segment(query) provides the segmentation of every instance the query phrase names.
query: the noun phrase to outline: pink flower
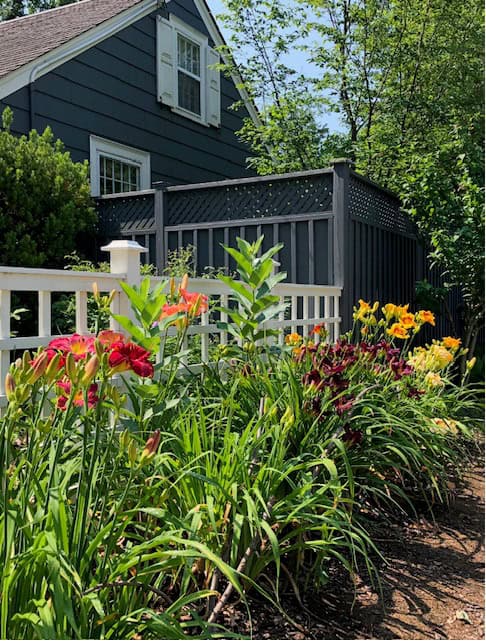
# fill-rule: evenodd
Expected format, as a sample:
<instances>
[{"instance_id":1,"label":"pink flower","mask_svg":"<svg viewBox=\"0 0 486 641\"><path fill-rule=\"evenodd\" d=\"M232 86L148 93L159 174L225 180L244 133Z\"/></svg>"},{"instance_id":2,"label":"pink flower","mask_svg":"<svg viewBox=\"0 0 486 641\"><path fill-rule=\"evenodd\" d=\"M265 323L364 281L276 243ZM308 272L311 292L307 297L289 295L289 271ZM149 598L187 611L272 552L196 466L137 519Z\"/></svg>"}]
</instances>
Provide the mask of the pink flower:
<instances>
[{"instance_id":1,"label":"pink flower","mask_svg":"<svg viewBox=\"0 0 486 641\"><path fill-rule=\"evenodd\" d=\"M97 335L97 340L106 348L111 348L115 343L124 342L125 336L121 332L117 332L112 330L103 330Z\"/></svg>"},{"instance_id":2,"label":"pink flower","mask_svg":"<svg viewBox=\"0 0 486 641\"><path fill-rule=\"evenodd\" d=\"M63 353L63 354L72 353L76 361L80 360L95 352L94 337L90 336L82 336L76 333L69 337L53 339L48 346L47 352L52 354L52 358L55 354L57 350Z\"/></svg>"}]
</instances>

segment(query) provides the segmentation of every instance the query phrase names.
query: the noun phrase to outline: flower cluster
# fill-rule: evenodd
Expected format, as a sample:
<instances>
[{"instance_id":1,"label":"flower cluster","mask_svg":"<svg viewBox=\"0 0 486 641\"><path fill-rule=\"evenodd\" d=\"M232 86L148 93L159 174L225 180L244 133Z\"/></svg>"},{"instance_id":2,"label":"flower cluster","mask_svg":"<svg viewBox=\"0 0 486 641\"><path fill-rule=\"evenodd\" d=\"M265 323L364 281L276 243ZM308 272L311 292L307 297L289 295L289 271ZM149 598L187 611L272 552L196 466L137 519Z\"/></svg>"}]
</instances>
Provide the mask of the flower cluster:
<instances>
[{"instance_id":1,"label":"flower cluster","mask_svg":"<svg viewBox=\"0 0 486 641\"><path fill-rule=\"evenodd\" d=\"M74 406L84 406L86 401L88 408L94 407L100 399L98 395L98 385L94 380L102 364L106 364L108 376L131 370L140 377L153 377L154 367L150 360L151 353L132 342L126 340L122 333L110 330L103 330L96 337L76 334L51 340L46 349L38 353L36 357L29 362L30 368L28 373L27 382L33 384L43 377L48 385L54 383L58 392L57 407L65 411L70 396Z\"/></svg>"},{"instance_id":2,"label":"flower cluster","mask_svg":"<svg viewBox=\"0 0 486 641\"><path fill-rule=\"evenodd\" d=\"M382 318L378 320L376 314L379 308L379 302L377 301L372 305L368 302L359 299L358 307L354 307L353 319L362 325L361 332L364 336L368 336L373 326L384 328L387 336L404 340L410 338L410 332L415 335L426 322L435 326L435 318L433 313L427 310L420 310L415 313L409 311L409 305L396 305L392 303L387 303L381 308Z\"/></svg>"},{"instance_id":3,"label":"flower cluster","mask_svg":"<svg viewBox=\"0 0 486 641\"><path fill-rule=\"evenodd\" d=\"M159 321L166 319L174 319L168 324L175 325L179 329L187 327L192 320L208 310L208 297L200 293L187 291L188 281L187 273L183 278L180 285L176 290L174 278L170 282L170 289L169 300L162 307L161 313Z\"/></svg>"},{"instance_id":4,"label":"flower cluster","mask_svg":"<svg viewBox=\"0 0 486 641\"><path fill-rule=\"evenodd\" d=\"M376 380L381 384L402 381L402 389L407 396L417 398L425 392L413 386L414 367L401 356L400 350L384 339L374 343L362 341L356 344L344 337L332 344L301 345L295 359L299 363L305 362L309 367L302 376L302 382L306 389L306 409L322 420L327 413L327 407L331 406L333 410L344 421L350 416L357 399L355 380L362 382L364 373L372 385ZM351 428L346 421L344 425L343 439L350 444L359 444L362 439L362 433Z\"/></svg>"}]
</instances>

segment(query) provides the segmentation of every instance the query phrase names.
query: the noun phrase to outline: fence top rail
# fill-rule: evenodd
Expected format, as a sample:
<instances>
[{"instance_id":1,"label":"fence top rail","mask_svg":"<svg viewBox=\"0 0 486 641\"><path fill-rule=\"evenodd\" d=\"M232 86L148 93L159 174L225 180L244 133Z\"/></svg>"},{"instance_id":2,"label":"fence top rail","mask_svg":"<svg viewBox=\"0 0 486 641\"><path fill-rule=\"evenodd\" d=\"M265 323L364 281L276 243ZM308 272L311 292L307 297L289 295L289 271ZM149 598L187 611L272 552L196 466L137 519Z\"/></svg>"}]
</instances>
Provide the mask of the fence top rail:
<instances>
[{"instance_id":1,"label":"fence top rail","mask_svg":"<svg viewBox=\"0 0 486 641\"><path fill-rule=\"evenodd\" d=\"M153 195L158 190L154 189L147 189L143 190L125 192L121 192L116 194L106 194L96 197L96 200L105 201L134 197L137 197Z\"/></svg>"},{"instance_id":2,"label":"fence top rail","mask_svg":"<svg viewBox=\"0 0 486 641\"><path fill-rule=\"evenodd\" d=\"M126 273L92 272L46 269L0 266L0 290L21 291L91 291L92 283L96 282L100 291L121 290L119 280L126 280Z\"/></svg>"},{"instance_id":3,"label":"fence top rail","mask_svg":"<svg viewBox=\"0 0 486 641\"><path fill-rule=\"evenodd\" d=\"M164 189L169 193L183 191L189 191L203 189L218 188L278 181L290 181L294 179L333 174L333 168L327 168L325 169L320 169L301 171L282 174L277 174L234 179L229 179L217 181L170 186Z\"/></svg>"},{"instance_id":4,"label":"fence top rail","mask_svg":"<svg viewBox=\"0 0 486 641\"><path fill-rule=\"evenodd\" d=\"M342 292L342 288L333 286L309 284L279 283L273 290L276 295L283 296L340 296ZM232 294L231 288L221 281L217 279L201 278L190 278L187 287L188 291L193 292L199 292L203 294ZM152 286L169 281L168 277L155 277L151 279ZM180 283L180 278L175 280Z\"/></svg>"}]
</instances>

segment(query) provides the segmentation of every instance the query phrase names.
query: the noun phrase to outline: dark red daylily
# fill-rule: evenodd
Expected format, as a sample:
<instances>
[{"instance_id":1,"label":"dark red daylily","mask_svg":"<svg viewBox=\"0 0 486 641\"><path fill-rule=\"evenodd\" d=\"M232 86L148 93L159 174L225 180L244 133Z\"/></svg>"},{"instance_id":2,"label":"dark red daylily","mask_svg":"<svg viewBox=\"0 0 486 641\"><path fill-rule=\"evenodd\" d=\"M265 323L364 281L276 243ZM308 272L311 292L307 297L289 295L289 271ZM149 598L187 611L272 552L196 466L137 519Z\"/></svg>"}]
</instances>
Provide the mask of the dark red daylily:
<instances>
[{"instance_id":1,"label":"dark red daylily","mask_svg":"<svg viewBox=\"0 0 486 641\"><path fill-rule=\"evenodd\" d=\"M342 440L352 446L356 444L360 444L363 440L363 434L361 430L357 429L353 429L348 425L344 425L344 432L342 436Z\"/></svg>"},{"instance_id":2,"label":"dark red daylily","mask_svg":"<svg viewBox=\"0 0 486 641\"><path fill-rule=\"evenodd\" d=\"M354 397L341 396L341 397L334 399L333 403L337 413L339 416L343 416L347 412L352 409L355 401Z\"/></svg>"},{"instance_id":3,"label":"dark red daylily","mask_svg":"<svg viewBox=\"0 0 486 641\"><path fill-rule=\"evenodd\" d=\"M304 385L316 387L316 389L320 389L322 386L322 378L320 373L316 370L312 370L304 375L302 381Z\"/></svg>"},{"instance_id":4,"label":"dark red daylily","mask_svg":"<svg viewBox=\"0 0 486 641\"><path fill-rule=\"evenodd\" d=\"M113 369L113 373L117 373L131 370L141 377L152 377L154 373L154 368L149 359L151 355L150 352L131 342L124 343L120 342L112 345L112 351L109 356L109 366Z\"/></svg>"}]
</instances>

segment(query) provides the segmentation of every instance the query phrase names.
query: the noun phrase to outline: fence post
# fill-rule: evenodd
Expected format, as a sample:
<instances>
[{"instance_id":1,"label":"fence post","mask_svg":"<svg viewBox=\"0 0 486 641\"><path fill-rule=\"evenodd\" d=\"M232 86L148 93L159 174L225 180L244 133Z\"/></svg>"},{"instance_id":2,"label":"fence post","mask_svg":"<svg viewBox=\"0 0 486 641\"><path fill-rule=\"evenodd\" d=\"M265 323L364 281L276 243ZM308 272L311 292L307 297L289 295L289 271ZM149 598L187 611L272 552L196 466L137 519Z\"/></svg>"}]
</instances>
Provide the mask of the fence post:
<instances>
[{"instance_id":1,"label":"fence post","mask_svg":"<svg viewBox=\"0 0 486 641\"><path fill-rule=\"evenodd\" d=\"M165 266L167 250L164 245L164 218L166 203L166 193L165 188L159 188L155 190L154 199L154 209L155 231L155 260L158 274L161 275Z\"/></svg>"},{"instance_id":2,"label":"fence post","mask_svg":"<svg viewBox=\"0 0 486 641\"><path fill-rule=\"evenodd\" d=\"M141 281L140 268L140 257L142 253L146 253L149 249L142 247L137 241L123 240L114 240L108 245L101 248L102 251L106 251L110 253L110 273L120 275L120 279L132 286L139 286ZM135 318L126 295L123 293L119 295L119 300L113 301L113 311L134 320Z\"/></svg>"},{"instance_id":3,"label":"fence post","mask_svg":"<svg viewBox=\"0 0 486 641\"><path fill-rule=\"evenodd\" d=\"M0 290L0 339L10 339L10 325L11 303L11 292L8 290ZM10 366L10 351L0 349L0 395L5 394L5 378Z\"/></svg>"},{"instance_id":4,"label":"fence post","mask_svg":"<svg viewBox=\"0 0 486 641\"><path fill-rule=\"evenodd\" d=\"M353 263L351 235L352 231L350 223L349 212L350 166L350 161L346 159L337 159L331 162L333 169L333 194L332 198L333 220L334 278L334 285L342 288L341 309L341 331L347 331L351 326L352 302L350 298L352 294L352 269Z\"/></svg>"}]
</instances>

